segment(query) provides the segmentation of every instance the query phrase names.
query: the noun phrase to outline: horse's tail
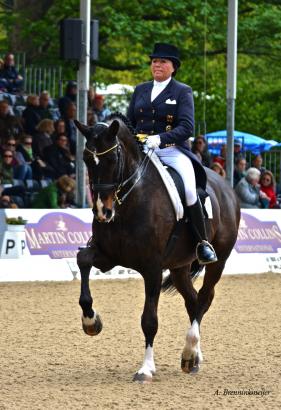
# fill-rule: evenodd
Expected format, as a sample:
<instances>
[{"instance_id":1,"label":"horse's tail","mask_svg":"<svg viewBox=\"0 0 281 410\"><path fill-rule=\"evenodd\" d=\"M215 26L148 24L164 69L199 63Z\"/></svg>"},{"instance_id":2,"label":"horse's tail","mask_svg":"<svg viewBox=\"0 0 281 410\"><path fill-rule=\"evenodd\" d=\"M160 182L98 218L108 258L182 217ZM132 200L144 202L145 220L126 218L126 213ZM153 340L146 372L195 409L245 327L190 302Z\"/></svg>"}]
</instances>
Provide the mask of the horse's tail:
<instances>
[{"instance_id":1,"label":"horse's tail","mask_svg":"<svg viewBox=\"0 0 281 410\"><path fill-rule=\"evenodd\" d=\"M172 275L170 274L166 277L165 277L162 283L161 288L162 292L167 292L173 294L176 292L176 288L173 282ZM204 267L204 266L199 264L198 260L197 259L192 262L191 266L190 275L192 282L194 283L197 278L198 278Z\"/></svg>"}]
</instances>

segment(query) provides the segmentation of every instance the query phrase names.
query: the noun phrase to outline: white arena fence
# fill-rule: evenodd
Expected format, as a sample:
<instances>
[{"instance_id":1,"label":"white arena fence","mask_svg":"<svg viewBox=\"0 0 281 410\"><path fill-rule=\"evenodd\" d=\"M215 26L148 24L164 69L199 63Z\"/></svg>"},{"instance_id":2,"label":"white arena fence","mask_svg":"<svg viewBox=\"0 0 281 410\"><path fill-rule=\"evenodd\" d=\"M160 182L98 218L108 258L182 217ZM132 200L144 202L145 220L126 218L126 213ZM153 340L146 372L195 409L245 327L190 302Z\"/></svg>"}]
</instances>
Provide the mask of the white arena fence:
<instances>
[{"instance_id":1,"label":"white arena fence","mask_svg":"<svg viewBox=\"0 0 281 410\"><path fill-rule=\"evenodd\" d=\"M90 209L41 210L27 209L0 209L0 248L1 252L0 267L0 281L19 281L72 280L80 277L76 261L76 256L79 247L86 246L87 242L91 236L92 213ZM272 210L264 209L242 209L242 216L237 241L225 267L224 274L253 274L270 272L281 273L281 210L277 209ZM117 267L105 274L93 267L91 271L90 279L136 278L141 277L136 271L122 267ZM20 217L27 221L26 225L15 227L6 224L6 218Z\"/></svg>"}]
</instances>

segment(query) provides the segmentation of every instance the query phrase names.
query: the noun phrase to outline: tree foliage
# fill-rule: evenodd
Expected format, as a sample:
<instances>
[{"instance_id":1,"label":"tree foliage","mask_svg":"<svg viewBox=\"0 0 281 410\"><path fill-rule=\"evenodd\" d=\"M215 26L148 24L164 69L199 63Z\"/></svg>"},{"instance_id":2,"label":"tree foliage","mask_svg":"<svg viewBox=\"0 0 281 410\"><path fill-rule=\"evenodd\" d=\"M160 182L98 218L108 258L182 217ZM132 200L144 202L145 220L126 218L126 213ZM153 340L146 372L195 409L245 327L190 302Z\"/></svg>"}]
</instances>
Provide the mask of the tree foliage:
<instances>
[{"instance_id":1,"label":"tree foliage","mask_svg":"<svg viewBox=\"0 0 281 410\"><path fill-rule=\"evenodd\" d=\"M154 43L158 41L171 42L181 49L182 66L177 75L177 79L191 85L195 93L196 115L197 123L201 125L201 132L206 127L208 131L225 128L226 118L226 64L228 3L224 0L191 0L187 1L181 0L132 0L128 2L121 0L94 0L91 16L100 20L100 58L93 70L93 81L106 83L119 82L133 84L150 79L149 58ZM281 79L280 73L281 45L281 6L278 0L257 1L239 0L237 100L236 105L236 128L269 138L281 139L281 129L279 122L281 107L280 93ZM41 64L63 64L65 76L74 76L75 65L59 60L59 23L62 18L79 17L79 0L45 0L41 2L29 0L16 0L13 12L2 14L1 22L6 28L7 36L2 46L18 51L26 51L29 62Z\"/></svg>"}]
</instances>

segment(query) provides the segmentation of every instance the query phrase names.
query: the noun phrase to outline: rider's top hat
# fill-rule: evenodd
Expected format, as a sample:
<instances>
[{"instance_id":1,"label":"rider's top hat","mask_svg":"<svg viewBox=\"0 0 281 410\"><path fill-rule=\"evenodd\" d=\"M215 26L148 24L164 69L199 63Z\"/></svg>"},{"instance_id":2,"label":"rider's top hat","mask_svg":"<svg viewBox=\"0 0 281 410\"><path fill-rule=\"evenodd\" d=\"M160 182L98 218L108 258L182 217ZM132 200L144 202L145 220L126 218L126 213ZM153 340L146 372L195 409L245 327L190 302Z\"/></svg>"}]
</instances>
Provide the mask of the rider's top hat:
<instances>
[{"instance_id":1,"label":"rider's top hat","mask_svg":"<svg viewBox=\"0 0 281 410\"><path fill-rule=\"evenodd\" d=\"M171 60L176 67L176 68L180 67L181 63L179 55L179 51L177 47L176 46L165 43L155 43L153 53L148 57L153 58L163 58Z\"/></svg>"}]
</instances>

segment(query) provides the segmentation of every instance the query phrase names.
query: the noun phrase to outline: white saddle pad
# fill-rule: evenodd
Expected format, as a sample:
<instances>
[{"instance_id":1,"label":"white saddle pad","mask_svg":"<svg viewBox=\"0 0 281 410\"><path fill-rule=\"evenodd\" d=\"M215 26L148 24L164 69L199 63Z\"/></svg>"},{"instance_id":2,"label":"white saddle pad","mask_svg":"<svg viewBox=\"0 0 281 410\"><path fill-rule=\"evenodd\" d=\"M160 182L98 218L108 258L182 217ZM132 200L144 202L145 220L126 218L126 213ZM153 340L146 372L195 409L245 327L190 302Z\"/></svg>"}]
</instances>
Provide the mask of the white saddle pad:
<instances>
[{"instance_id":1,"label":"white saddle pad","mask_svg":"<svg viewBox=\"0 0 281 410\"><path fill-rule=\"evenodd\" d=\"M176 219L177 221L183 218L184 212L183 206L178 192L174 182L171 176L165 167L161 162L158 156L153 152L150 157L151 160L154 165L158 171L161 177L169 195L174 208L175 214Z\"/></svg>"}]
</instances>

